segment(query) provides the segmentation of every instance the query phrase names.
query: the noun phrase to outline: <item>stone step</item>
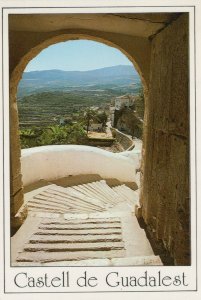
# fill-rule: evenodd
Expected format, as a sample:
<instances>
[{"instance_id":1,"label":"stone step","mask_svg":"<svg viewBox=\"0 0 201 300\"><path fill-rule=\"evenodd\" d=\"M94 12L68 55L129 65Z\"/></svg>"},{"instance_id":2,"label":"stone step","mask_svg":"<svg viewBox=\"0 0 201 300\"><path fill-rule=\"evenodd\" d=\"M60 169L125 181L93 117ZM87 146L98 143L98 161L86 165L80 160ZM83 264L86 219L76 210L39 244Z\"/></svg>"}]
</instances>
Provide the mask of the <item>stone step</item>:
<instances>
[{"instance_id":1,"label":"stone step","mask_svg":"<svg viewBox=\"0 0 201 300\"><path fill-rule=\"evenodd\" d=\"M55 267L64 266L104 266L109 266L110 261L111 260L107 258L103 259L100 258L88 259L87 258L83 260L74 260L62 261L44 262L31 262L31 266L41 266L39 267L46 266L57 266ZM13 267L24 266L30 266L30 262L15 262L11 264Z\"/></svg>"},{"instance_id":2,"label":"stone step","mask_svg":"<svg viewBox=\"0 0 201 300\"><path fill-rule=\"evenodd\" d=\"M84 186L90 188L92 192L96 194L97 196L102 198L102 199L108 203L112 203L110 204L114 205L119 202L120 199L119 199L117 194L108 186L104 180L100 180L102 181L95 182L88 184L87 184Z\"/></svg>"},{"instance_id":3,"label":"stone step","mask_svg":"<svg viewBox=\"0 0 201 300\"><path fill-rule=\"evenodd\" d=\"M95 259L99 258L99 259L104 257L106 258L119 257L123 257L125 254L125 250L116 250L104 251L100 251L94 250L96 251L89 251L69 252L56 252L58 253L52 252L46 252L42 251L32 252L24 252L19 254L16 261L19 262L30 262L32 266L34 262L44 263L47 262L53 262L66 261L64 262L71 261L75 261L87 259Z\"/></svg>"},{"instance_id":4,"label":"stone step","mask_svg":"<svg viewBox=\"0 0 201 300\"><path fill-rule=\"evenodd\" d=\"M53 217L54 214L57 218L61 215L65 215L65 213L61 211L50 208L51 209L43 208L39 207L41 206L29 206L28 209L28 214L32 216L41 217L47 217L47 215L51 215ZM72 214L71 215L75 214L79 214L80 212L80 210L73 209L69 209L68 214ZM85 211L85 213L91 213L91 211ZM81 212L83 212L82 210Z\"/></svg>"},{"instance_id":5,"label":"stone step","mask_svg":"<svg viewBox=\"0 0 201 300\"><path fill-rule=\"evenodd\" d=\"M50 202L48 198L44 199L43 198L43 197L38 196L36 197L32 200L29 201L28 206L32 204L34 205L38 204L40 207L40 205L44 205L50 207L54 209L64 209L65 211L65 212L69 210L70 208L71 207L65 204L61 204L56 201L56 200L55 198L55 202Z\"/></svg>"},{"instance_id":6,"label":"stone step","mask_svg":"<svg viewBox=\"0 0 201 300\"><path fill-rule=\"evenodd\" d=\"M99 199L97 200L101 201L101 203L106 205L108 202L108 200L104 197L97 192L99 191L93 192L88 188L83 186L75 186L71 188L93 199Z\"/></svg>"},{"instance_id":7,"label":"stone step","mask_svg":"<svg viewBox=\"0 0 201 300\"><path fill-rule=\"evenodd\" d=\"M24 251L29 252L35 252L39 251L50 252L64 252L69 251L69 252L90 251L104 251L117 250L124 249L124 243L122 242L101 242L93 243L89 242L87 243L71 243L67 244L67 243L46 244L42 243L32 244L26 244L24 248Z\"/></svg>"},{"instance_id":8,"label":"stone step","mask_svg":"<svg viewBox=\"0 0 201 300\"><path fill-rule=\"evenodd\" d=\"M135 218L132 214L132 208L138 202L139 196L139 191L133 191L127 186L121 183L117 186L109 187L105 180L93 181L95 182L85 183L77 186L65 187L50 184L46 187L42 187L25 195L29 216L33 222L30 221L31 227L26 229L26 237L23 236L23 231L21 236L22 240L14 259L16 265L25 266L37 266L49 265L56 266L60 265L67 266L136 266L154 266L162 265L160 257L155 256L146 238L144 231L138 228L138 224ZM38 224L34 226L35 216Z\"/></svg>"},{"instance_id":9,"label":"stone step","mask_svg":"<svg viewBox=\"0 0 201 300\"><path fill-rule=\"evenodd\" d=\"M96 212L101 210L91 210L86 208L72 207L67 208L69 209L65 209L58 207L53 207L47 204L39 203L32 201L33 202L29 202L28 207L29 211L31 209L36 211L37 210L52 212L56 213L60 213L64 214L68 212L87 212L89 213L93 211Z\"/></svg>"},{"instance_id":10,"label":"stone step","mask_svg":"<svg viewBox=\"0 0 201 300\"><path fill-rule=\"evenodd\" d=\"M87 198L83 199L80 197L70 196L64 191L55 188L54 190L52 189L48 192L51 192L51 197L54 197L57 201L57 199L66 203L69 207L83 209L83 210L94 211L104 211L105 209L105 208L100 202L96 201L96 199L92 201L92 200Z\"/></svg>"},{"instance_id":11,"label":"stone step","mask_svg":"<svg viewBox=\"0 0 201 300\"><path fill-rule=\"evenodd\" d=\"M39 193L39 194L35 196L30 200L28 201L33 201L33 199L37 199L41 200L46 201L51 204L52 203L57 203L58 205L67 206L68 206L67 201L63 198L60 199L59 197L57 198L54 197L54 195L52 195L52 193L48 191L44 191L43 193Z\"/></svg>"},{"instance_id":12,"label":"stone step","mask_svg":"<svg viewBox=\"0 0 201 300\"><path fill-rule=\"evenodd\" d=\"M88 243L111 242L120 242L123 240L122 239L121 235L115 234L110 234L109 236L101 235L97 235L77 236L70 236L62 235L58 236L50 235L49 236L45 235L34 235L30 238L29 243L33 244L42 243L67 243Z\"/></svg>"},{"instance_id":13,"label":"stone step","mask_svg":"<svg viewBox=\"0 0 201 300\"><path fill-rule=\"evenodd\" d=\"M117 194L118 192L118 194L122 199L124 201L128 201L127 197L123 194L125 193L122 193L122 191L119 186L118 187L114 187L113 189Z\"/></svg>"},{"instance_id":14,"label":"stone step","mask_svg":"<svg viewBox=\"0 0 201 300\"><path fill-rule=\"evenodd\" d=\"M119 223L121 222L120 218L112 218L103 219L99 218L95 219L79 219L79 217L76 219L71 220L57 219L56 221L49 219L42 219L44 220L40 223L45 225L50 224L89 224L87 223L93 224L102 223L100 224L111 223Z\"/></svg>"},{"instance_id":15,"label":"stone step","mask_svg":"<svg viewBox=\"0 0 201 300\"><path fill-rule=\"evenodd\" d=\"M92 199L88 197L83 197L82 199L81 195L77 196L73 195L70 191L67 191L68 187L67 189L60 187L56 187L53 189L52 187L50 190L53 196L57 198L62 199L68 203L69 206L70 204L74 206L81 205L79 206L87 207L85 206L92 208L92 207L97 208L103 208L104 210L104 206L96 199Z\"/></svg>"},{"instance_id":16,"label":"stone step","mask_svg":"<svg viewBox=\"0 0 201 300\"><path fill-rule=\"evenodd\" d=\"M77 209L77 207L71 199L65 199L64 197L56 196L55 194L51 195L50 194L48 195L41 194L36 196L28 202L28 206L30 202L31 203L37 203L46 204L51 206L55 206L55 205L59 207L63 207L67 213L68 209L76 207ZM90 210L92 208L86 205L81 204L81 206L82 208ZM53 200L54 202L56 204L53 204ZM62 198L62 202L61 200Z\"/></svg>"},{"instance_id":17,"label":"stone step","mask_svg":"<svg viewBox=\"0 0 201 300\"><path fill-rule=\"evenodd\" d=\"M45 265L50 266L101 266L117 266L115 267L122 266L131 266L129 267L136 266L163 266L163 264L159 256L139 256L135 257L124 257L95 259L87 259L83 260L69 261L51 262L45 264ZM24 262L24 266L28 265Z\"/></svg>"},{"instance_id":18,"label":"stone step","mask_svg":"<svg viewBox=\"0 0 201 300\"><path fill-rule=\"evenodd\" d=\"M123 266L131 266L129 267L138 266L163 266L163 264L159 256L136 256L138 257L133 257L103 258L85 259L83 260L67 261L45 262L43 264L35 262L34 265L39 266L43 265L48 266L116 266L114 267ZM30 263L26 262L21 262L20 264L18 263L14 263L13 266L19 266L17 265L25 266L29 266Z\"/></svg>"},{"instance_id":19,"label":"stone step","mask_svg":"<svg viewBox=\"0 0 201 300\"><path fill-rule=\"evenodd\" d=\"M105 205L103 205L102 201L96 198L89 197L89 195L84 195L80 193L78 194L73 188L69 188L55 187L53 190L51 187L51 190L52 194L61 199L63 198L63 201L66 201L67 203L71 203L71 205L77 206L88 207L86 208L105 210Z\"/></svg>"},{"instance_id":20,"label":"stone step","mask_svg":"<svg viewBox=\"0 0 201 300\"><path fill-rule=\"evenodd\" d=\"M101 186L99 187L104 187L109 196L111 196L113 198L114 202L115 203L121 201L121 200L118 194L115 192L114 191L111 187L108 186L105 180L100 180L102 181L97 182L97 185Z\"/></svg>"},{"instance_id":21,"label":"stone step","mask_svg":"<svg viewBox=\"0 0 201 300\"><path fill-rule=\"evenodd\" d=\"M82 230L89 229L87 230L94 229L109 229L109 228L113 229L117 229L121 228L121 223L117 223L107 224L109 223L104 224L98 223L100 224L67 224L60 224L60 223L56 225L47 224L47 225L40 224L39 229L57 230Z\"/></svg>"},{"instance_id":22,"label":"stone step","mask_svg":"<svg viewBox=\"0 0 201 300\"><path fill-rule=\"evenodd\" d=\"M85 184L84 188L88 190L90 190L91 194L93 197L97 197L101 199L104 203L109 204L111 204L112 206L113 203L109 197L104 193L103 189L101 190L98 189L95 182L89 184Z\"/></svg>"},{"instance_id":23,"label":"stone step","mask_svg":"<svg viewBox=\"0 0 201 300\"><path fill-rule=\"evenodd\" d=\"M66 229L61 230L53 229L39 229L34 233L37 235L69 235L67 236L74 235L106 235L117 234L121 234L122 232L121 228L107 228L103 229L103 228L101 229L88 229L76 230L70 229L64 230Z\"/></svg>"},{"instance_id":24,"label":"stone step","mask_svg":"<svg viewBox=\"0 0 201 300\"><path fill-rule=\"evenodd\" d=\"M107 202L112 204L113 206L115 203L115 202L113 198L113 196L111 196L111 193L110 195L103 184L98 184L101 182L93 182L95 183L90 183L90 186L94 189L92 190L96 190Z\"/></svg>"},{"instance_id":25,"label":"stone step","mask_svg":"<svg viewBox=\"0 0 201 300\"><path fill-rule=\"evenodd\" d=\"M121 195L122 198L129 203L134 205L138 203L138 201L139 197L137 193L126 186L124 185L120 185L122 186L113 187L113 190L120 195Z\"/></svg>"},{"instance_id":26,"label":"stone step","mask_svg":"<svg viewBox=\"0 0 201 300\"><path fill-rule=\"evenodd\" d=\"M89 259L77 261L65 262L61 262L61 265L72 266L117 266L115 267L122 266L131 266L129 267L136 266L162 266L163 264L159 256L153 256L155 255L151 256L146 256L126 257L110 258L109 260L108 258L102 259ZM52 265L53 267L54 263L47 263L48 266Z\"/></svg>"},{"instance_id":27,"label":"stone step","mask_svg":"<svg viewBox=\"0 0 201 300\"><path fill-rule=\"evenodd\" d=\"M138 198L138 195L136 196L135 192L128 187L124 185L116 186L112 188L108 186L105 180L101 180L76 186L67 187L67 188L51 184L46 187L38 188L39 192L37 195L37 191L28 194L27 203L29 211L35 212L44 212L64 214L69 213L97 213L106 211L114 206L118 203L123 201L127 203L132 206L136 204L136 198Z\"/></svg>"},{"instance_id":28,"label":"stone step","mask_svg":"<svg viewBox=\"0 0 201 300\"><path fill-rule=\"evenodd\" d=\"M112 188L108 186L105 180L100 180L102 181L98 181L94 183L96 187L99 187L99 189L104 191L108 197L109 196L113 198L112 199L116 201L116 199L115 199L117 195L113 192Z\"/></svg>"},{"instance_id":29,"label":"stone step","mask_svg":"<svg viewBox=\"0 0 201 300\"><path fill-rule=\"evenodd\" d=\"M38 211L56 212L62 214L63 214L67 211L66 210L60 209L56 209L55 211L55 209L50 207L47 205L43 205L39 204L41 205L34 204L30 203L32 204L28 204L28 211L30 210L35 211L40 210Z\"/></svg>"},{"instance_id":30,"label":"stone step","mask_svg":"<svg viewBox=\"0 0 201 300\"><path fill-rule=\"evenodd\" d=\"M135 202L139 197L138 193L135 191L134 191L125 185L121 185L120 188L121 186L122 194L123 192L128 199L129 200Z\"/></svg>"},{"instance_id":31,"label":"stone step","mask_svg":"<svg viewBox=\"0 0 201 300\"><path fill-rule=\"evenodd\" d=\"M104 199L100 197L97 194L95 195L82 190L82 192L79 188L75 187L66 188L68 193L69 191L74 194L76 194L79 199L83 199L83 201L85 201L89 204L96 205L96 204L104 208L106 208L110 207L110 203Z\"/></svg>"}]
</instances>

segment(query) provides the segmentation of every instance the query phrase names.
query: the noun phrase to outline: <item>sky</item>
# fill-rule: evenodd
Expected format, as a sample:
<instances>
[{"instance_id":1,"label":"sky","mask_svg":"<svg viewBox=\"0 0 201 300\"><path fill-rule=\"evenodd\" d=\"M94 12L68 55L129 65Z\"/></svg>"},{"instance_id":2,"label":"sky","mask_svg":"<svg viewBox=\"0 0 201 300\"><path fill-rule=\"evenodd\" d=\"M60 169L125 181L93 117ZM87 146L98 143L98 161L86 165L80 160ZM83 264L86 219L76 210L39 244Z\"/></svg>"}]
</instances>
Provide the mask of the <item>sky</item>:
<instances>
[{"instance_id":1,"label":"sky","mask_svg":"<svg viewBox=\"0 0 201 300\"><path fill-rule=\"evenodd\" d=\"M55 44L50 46L39 53L27 66L25 70L26 72L33 71L45 70L56 69L68 71L83 71L90 70L119 65L133 65L128 59L122 52L115 48L108 46L104 44L92 41L84 40L77 40L75 41L69 41Z\"/></svg>"}]
</instances>

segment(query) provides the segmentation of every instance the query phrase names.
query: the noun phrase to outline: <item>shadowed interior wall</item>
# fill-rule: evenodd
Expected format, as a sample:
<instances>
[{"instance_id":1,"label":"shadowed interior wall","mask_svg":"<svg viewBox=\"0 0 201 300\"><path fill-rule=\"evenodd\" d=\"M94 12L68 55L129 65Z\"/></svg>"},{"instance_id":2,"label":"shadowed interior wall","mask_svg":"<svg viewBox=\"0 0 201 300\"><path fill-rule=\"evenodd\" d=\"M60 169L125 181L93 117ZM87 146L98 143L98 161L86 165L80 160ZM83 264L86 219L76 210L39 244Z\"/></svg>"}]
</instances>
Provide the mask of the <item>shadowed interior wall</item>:
<instances>
[{"instance_id":1,"label":"shadowed interior wall","mask_svg":"<svg viewBox=\"0 0 201 300\"><path fill-rule=\"evenodd\" d=\"M189 222L190 218L189 213L189 128L188 95L189 91L188 84L188 16L184 14L152 39L151 56L149 100L146 104L147 121L145 131L143 189L141 202L142 206L143 217L149 229L156 238L162 241L174 259L176 265L190 264L189 249Z\"/></svg>"}]
</instances>

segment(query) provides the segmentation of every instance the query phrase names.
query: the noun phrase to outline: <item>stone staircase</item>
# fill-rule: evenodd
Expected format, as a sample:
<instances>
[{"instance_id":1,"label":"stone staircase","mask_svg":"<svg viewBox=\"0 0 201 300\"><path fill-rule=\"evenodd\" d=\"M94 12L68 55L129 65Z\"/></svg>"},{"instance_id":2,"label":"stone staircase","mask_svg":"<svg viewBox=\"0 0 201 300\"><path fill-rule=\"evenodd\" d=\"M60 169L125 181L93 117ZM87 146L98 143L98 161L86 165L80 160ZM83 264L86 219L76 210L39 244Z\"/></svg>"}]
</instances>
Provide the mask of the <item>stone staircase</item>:
<instances>
[{"instance_id":1,"label":"stone staircase","mask_svg":"<svg viewBox=\"0 0 201 300\"><path fill-rule=\"evenodd\" d=\"M82 213L101 212L106 211L110 208L115 206L121 202L125 202L133 206L136 204L137 193L129 188L125 185L122 185L111 188L107 184L104 180L99 181L95 182L69 187L63 187L53 184L40 188L34 191L27 194L25 198L29 212L48 212L64 214L67 213Z\"/></svg>"},{"instance_id":2,"label":"stone staircase","mask_svg":"<svg viewBox=\"0 0 201 300\"><path fill-rule=\"evenodd\" d=\"M104 180L97 181L68 187L63 187L52 183L34 190L25 194L25 204L28 210L28 216L25 222L12 239L12 266L22 265L26 266L57 265L103 266L108 265L126 266L131 265L162 265L161 261L159 257L155 256L143 229L141 229L133 212L138 200L138 191L135 191L123 184L111 187Z\"/></svg>"}]
</instances>

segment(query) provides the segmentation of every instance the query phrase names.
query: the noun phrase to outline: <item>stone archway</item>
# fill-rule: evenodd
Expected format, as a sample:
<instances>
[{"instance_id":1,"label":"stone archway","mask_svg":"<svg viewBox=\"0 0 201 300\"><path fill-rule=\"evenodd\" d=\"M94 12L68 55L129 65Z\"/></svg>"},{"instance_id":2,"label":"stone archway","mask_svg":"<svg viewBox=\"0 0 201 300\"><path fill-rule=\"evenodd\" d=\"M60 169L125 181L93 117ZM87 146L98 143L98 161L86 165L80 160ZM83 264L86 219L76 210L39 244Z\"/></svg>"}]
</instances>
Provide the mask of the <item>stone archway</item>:
<instances>
[{"instance_id":1,"label":"stone archway","mask_svg":"<svg viewBox=\"0 0 201 300\"><path fill-rule=\"evenodd\" d=\"M146 74L146 70L141 70L140 61L137 63L131 55L117 44L114 44L111 40L107 40L101 37L79 33L74 34L59 34L45 40L33 48L31 48L27 54L23 56L11 74L10 79L10 104L11 126L10 133L11 131L11 176L13 176L13 180L11 180L11 189L13 196L11 199L11 207L12 217L16 214L20 207L23 203L23 188L21 180L20 155L20 151L19 134L18 135L19 127L17 105L16 97L18 84L20 80L24 70L29 62L35 57L44 49L51 45L61 42L82 39L88 40L92 40L98 42L114 47L121 51L133 64L140 75L146 96L147 92L147 83L145 78L148 78L148 75Z\"/></svg>"}]
</instances>

